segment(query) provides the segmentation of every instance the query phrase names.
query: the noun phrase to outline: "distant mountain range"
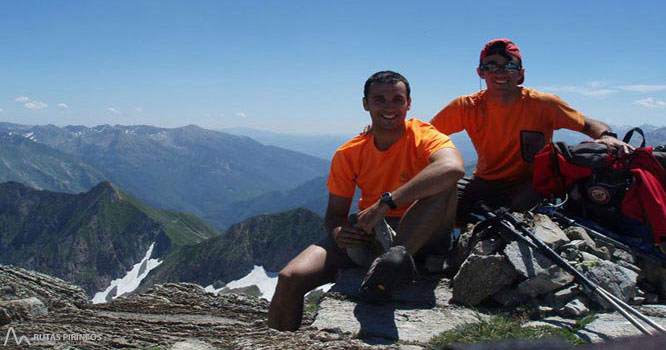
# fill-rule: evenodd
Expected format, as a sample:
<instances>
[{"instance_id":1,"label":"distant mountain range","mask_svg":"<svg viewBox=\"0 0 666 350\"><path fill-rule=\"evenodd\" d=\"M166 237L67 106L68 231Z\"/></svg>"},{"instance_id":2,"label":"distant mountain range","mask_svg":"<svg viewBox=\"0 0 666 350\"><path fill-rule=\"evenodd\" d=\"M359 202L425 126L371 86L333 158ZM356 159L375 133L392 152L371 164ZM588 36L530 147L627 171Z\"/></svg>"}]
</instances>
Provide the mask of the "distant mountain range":
<instances>
[{"instance_id":1,"label":"distant mountain range","mask_svg":"<svg viewBox=\"0 0 666 350\"><path fill-rule=\"evenodd\" d=\"M226 128L219 130L227 133L249 137L263 144L276 146L300 152L324 159L330 160L337 149L340 146L355 135L329 135L325 134L317 135L309 135L293 133L280 133L262 130L247 128Z\"/></svg>"},{"instance_id":2,"label":"distant mountain range","mask_svg":"<svg viewBox=\"0 0 666 350\"><path fill-rule=\"evenodd\" d=\"M641 125L639 126L645 134L646 145L651 146L666 145L666 127L658 127L651 125ZM563 129L555 132L554 137L554 141L560 141L572 144L578 143L584 140L588 140L590 138L581 133ZM634 127L626 126L611 126L612 130L617 134L619 139L623 139L628 130ZM635 132L630 143L636 146L639 146L642 139L638 133Z\"/></svg>"},{"instance_id":3,"label":"distant mountain range","mask_svg":"<svg viewBox=\"0 0 666 350\"><path fill-rule=\"evenodd\" d=\"M57 164L75 163L80 165L69 178L53 171L52 181L42 180L42 173L0 171L0 181L12 180L51 190L64 190L73 192L90 189L92 179L107 179L134 196L157 207L188 212L204 217L221 210L232 203L250 199L272 191L281 191L291 189L309 180L327 174L329 167L329 161L278 147L263 145L247 137L206 130L195 126L167 129L148 126L117 126L103 125L91 128L80 126L57 127L52 125L34 126L0 123L0 133L15 140L17 135L24 137L21 158L7 164L20 163L26 169L47 169L41 164L32 161L43 159L48 151L56 156L46 158ZM1 149L0 156L4 159L12 159L8 149Z\"/></svg>"},{"instance_id":4,"label":"distant mountain range","mask_svg":"<svg viewBox=\"0 0 666 350\"><path fill-rule=\"evenodd\" d=\"M300 207L306 208L321 216L324 216L328 200L328 189L326 185L327 177L319 177L302 184L295 188L284 191L277 191L269 192L257 197L248 200L236 202L220 211L212 213L211 216L204 218L211 222L221 223L222 227L226 227L250 217L258 215L275 213Z\"/></svg>"},{"instance_id":5,"label":"distant mountain range","mask_svg":"<svg viewBox=\"0 0 666 350\"><path fill-rule=\"evenodd\" d=\"M153 256L162 257L181 246L199 243L217 234L209 225L192 215L158 210L145 205L108 182L102 182L87 192L76 194L60 193L33 189L16 182L0 183L0 263L10 264L50 274L82 286L90 295L106 287L111 280L121 277L137 262L142 258L151 244L155 243Z\"/></svg>"},{"instance_id":6,"label":"distant mountain range","mask_svg":"<svg viewBox=\"0 0 666 350\"><path fill-rule=\"evenodd\" d=\"M15 134L0 134L0 181L18 181L35 188L74 193L86 191L107 178L102 172L78 157L62 152L40 143L35 142L21 135Z\"/></svg>"}]
</instances>

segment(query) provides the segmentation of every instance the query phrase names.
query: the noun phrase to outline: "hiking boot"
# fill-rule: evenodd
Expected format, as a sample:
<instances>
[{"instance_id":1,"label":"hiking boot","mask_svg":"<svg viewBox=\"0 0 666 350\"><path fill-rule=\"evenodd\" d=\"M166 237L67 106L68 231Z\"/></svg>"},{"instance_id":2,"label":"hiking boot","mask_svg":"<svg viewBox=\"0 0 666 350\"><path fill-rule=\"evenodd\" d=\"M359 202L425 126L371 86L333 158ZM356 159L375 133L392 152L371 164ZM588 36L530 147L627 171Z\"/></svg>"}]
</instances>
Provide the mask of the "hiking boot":
<instances>
[{"instance_id":1,"label":"hiking boot","mask_svg":"<svg viewBox=\"0 0 666 350\"><path fill-rule=\"evenodd\" d=\"M390 248L387 252L376 258L372 263L362 282L359 292L359 297L363 300L368 302L377 303L388 301L391 297L393 292L400 282L406 279L413 279L416 274L416 268L413 259L404 246L395 246Z\"/></svg>"}]
</instances>

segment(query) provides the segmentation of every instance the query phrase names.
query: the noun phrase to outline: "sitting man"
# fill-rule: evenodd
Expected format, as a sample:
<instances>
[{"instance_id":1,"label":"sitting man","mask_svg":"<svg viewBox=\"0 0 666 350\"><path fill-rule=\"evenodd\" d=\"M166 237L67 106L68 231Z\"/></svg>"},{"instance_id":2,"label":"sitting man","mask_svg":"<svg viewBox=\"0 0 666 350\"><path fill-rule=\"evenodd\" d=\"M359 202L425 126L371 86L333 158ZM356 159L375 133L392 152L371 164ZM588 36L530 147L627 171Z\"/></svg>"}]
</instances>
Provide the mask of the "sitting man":
<instances>
[{"instance_id":1,"label":"sitting man","mask_svg":"<svg viewBox=\"0 0 666 350\"><path fill-rule=\"evenodd\" d=\"M466 221L467 215L480 200L492 206L508 206L517 211L528 210L542 200L532 187L533 160L536 153L547 143L551 142L554 130L564 128L581 132L612 149L624 154L630 152L634 147L616 139L607 124L585 117L554 95L547 94L519 86L524 81L525 71L522 65L522 59L518 46L508 39L495 39L487 43L481 52L480 61L477 72L480 78L485 80L487 88L474 94L456 98L431 120L432 125L447 135L466 130L477 152L478 160L474 176L464 189L459 202L457 224Z\"/></svg>"},{"instance_id":2,"label":"sitting man","mask_svg":"<svg viewBox=\"0 0 666 350\"><path fill-rule=\"evenodd\" d=\"M396 227L397 233L392 243L393 248L411 255L443 254L448 250L450 243L450 231L457 203L455 184L464 174L462 157L447 136L438 132L430 125L415 119L405 120L411 103L409 82L399 74L387 70L372 75L366 82L364 87L363 108L370 113L373 128L369 133L355 137L340 147L334 155L328 180L329 198L325 221L328 236L307 248L296 257L280 272L277 287L269 309L268 326L280 330L295 330L300 327L305 293L319 286L334 281L338 268L355 266L344 249L367 247L371 241L373 229L385 219ZM350 223L348 216L356 185L361 189L361 196L356 224ZM373 263L373 268L382 259L381 255Z\"/></svg>"}]
</instances>

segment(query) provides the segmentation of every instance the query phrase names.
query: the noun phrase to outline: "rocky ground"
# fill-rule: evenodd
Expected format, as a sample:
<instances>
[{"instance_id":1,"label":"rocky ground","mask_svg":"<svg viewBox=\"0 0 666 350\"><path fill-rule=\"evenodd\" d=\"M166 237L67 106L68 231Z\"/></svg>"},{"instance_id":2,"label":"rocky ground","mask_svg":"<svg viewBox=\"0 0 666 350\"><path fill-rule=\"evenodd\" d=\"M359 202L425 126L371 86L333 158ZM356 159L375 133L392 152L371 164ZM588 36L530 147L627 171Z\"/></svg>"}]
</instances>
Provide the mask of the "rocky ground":
<instances>
[{"instance_id":1,"label":"rocky ground","mask_svg":"<svg viewBox=\"0 0 666 350\"><path fill-rule=\"evenodd\" d=\"M253 296L230 294L214 295L193 284L173 283L155 286L141 294L122 297L105 304L90 304L84 290L56 278L15 267L0 265L0 347L13 348L70 349L401 349L412 350L428 348L428 341L439 333L492 315L521 307L536 312L535 324L571 327L582 314L593 312L598 318L577 333L580 337L595 344L595 349L634 349L649 350L666 348L666 338L625 338L640 335L639 331L616 312L604 308L583 296L568 276L562 275L527 247L514 243L476 237L468 231L461 236L452 261L457 273L446 278L446 271L423 273L414 281L398 289L390 302L380 305L368 304L358 300L357 290L364 273L363 269L348 269L339 274L336 284L320 301L317 313L306 313L303 327L298 332L279 332L266 328L267 301ZM562 255L592 277L591 268L598 267L616 272L598 279L656 322L666 327L666 308L659 279L646 274L666 275L655 267L647 268L630 255L596 243L577 229L555 233L559 238L554 244ZM570 349L566 344L528 343L483 345L452 345L450 349ZM535 228L546 242L554 226L546 222ZM575 310L570 304L577 301L584 305Z\"/></svg>"},{"instance_id":2,"label":"rocky ground","mask_svg":"<svg viewBox=\"0 0 666 350\"><path fill-rule=\"evenodd\" d=\"M0 340L6 348L24 348L28 346L47 349L322 349L423 349L431 336L466 322L474 322L478 316L492 314L487 310L473 309L449 303L452 293L447 279L423 278L398 292L391 303L383 305L358 303L354 295L362 270L348 270L340 276L339 283L323 298L317 315L307 314L304 327L296 332L277 332L266 327L265 318L268 305L267 301L250 296L230 294L216 296L193 284L166 284L154 287L145 293L115 300L107 304L88 304L81 289L49 276L9 266L0 266L0 325ZM617 315L609 312L588 326L585 332L591 340L596 341L621 336L639 334ZM655 306L653 319L666 326L666 308ZM540 321L554 324L574 323L572 319L560 318Z\"/></svg>"}]
</instances>

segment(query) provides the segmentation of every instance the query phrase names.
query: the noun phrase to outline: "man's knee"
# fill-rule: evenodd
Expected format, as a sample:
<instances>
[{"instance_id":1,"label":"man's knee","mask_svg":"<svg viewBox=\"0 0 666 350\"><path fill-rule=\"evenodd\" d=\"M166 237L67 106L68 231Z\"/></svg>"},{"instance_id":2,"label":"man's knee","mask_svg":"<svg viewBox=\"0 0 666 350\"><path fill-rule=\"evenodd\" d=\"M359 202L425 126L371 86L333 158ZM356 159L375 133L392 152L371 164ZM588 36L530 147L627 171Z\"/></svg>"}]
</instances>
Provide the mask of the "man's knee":
<instances>
[{"instance_id":1,"label":"man's knee","mask_svg":"<svg viewBox=\"0 0 666 350\"><path fill-rule=\"evenodd\" d=\"M302 288L302 287L307 281L307 275L301 272L289 265L288 265L279 272L278 277L278 285L282 288L284 288L291 291L295 291Z\"/></svg>"}]
</instances>

